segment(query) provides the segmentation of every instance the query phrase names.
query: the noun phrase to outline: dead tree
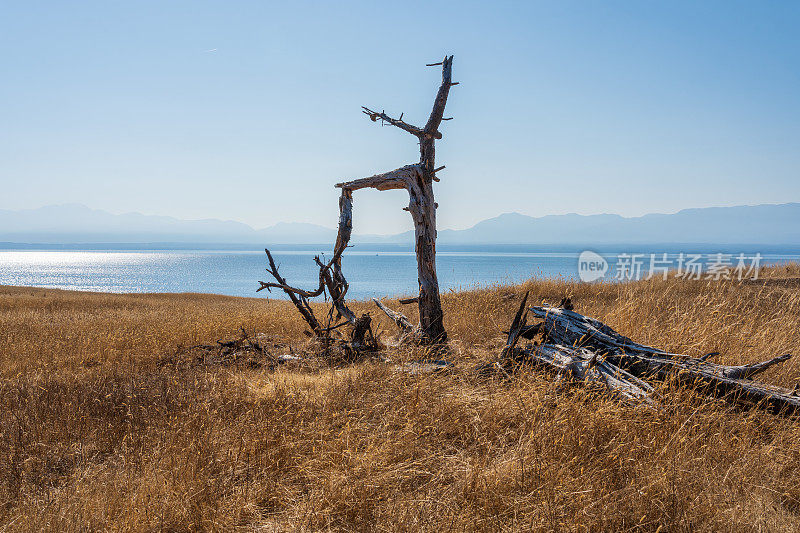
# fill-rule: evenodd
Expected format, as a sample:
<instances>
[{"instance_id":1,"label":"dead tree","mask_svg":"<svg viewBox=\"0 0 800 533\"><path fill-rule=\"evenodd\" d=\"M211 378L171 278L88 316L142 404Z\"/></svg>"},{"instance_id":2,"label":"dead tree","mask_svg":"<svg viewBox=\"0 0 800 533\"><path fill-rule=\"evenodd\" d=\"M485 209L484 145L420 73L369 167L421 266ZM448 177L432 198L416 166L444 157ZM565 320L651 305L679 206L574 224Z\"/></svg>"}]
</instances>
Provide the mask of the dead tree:
<instances>
[{"instance_id":1,"label":"dead tree","mask_svg":"<svg viewBox=\"0 0 800 533\"><path fill-rule=\"evenodd\" d=\"M444 343L448 338L444 327L435 260L436 224L436 205L432 183L439 180L435 174L445 167L435 167L435 140L443 138L438 128L444 119L444 112L450 88L458 83L451 82L452 56L448 56L441 62L426 66L442 66L442 81L434 101L433 108L424 127L415 126L403 121L403 113L397 118L392 118L383 111L378 112L366 107L362 110L373 121L380 121L397 127L417 137L420 149L420 159L418 163L411 164L389 172L335 185L345 193L365 188L374 188L378 190L405 189L409 195L409 205L405 209L411 214L415 229L415 248L417 260L419 291L418 304L420 319L420 332L423 341L430 343Z\"/></svg>"},{"instance_id":2,"label":"dead tree","mask_svg":"<svg viewBox=\"0 0 800 533\"><path fill-rule=\"evenodd\" d=\"M439 181L435 174L445 167L435 168L435 141L443 136L438 130L442 120L450 120L443 117L450 87L457 84L451 82L451 69L453 57L449 56L442 61L428 66L442 65L442 81L427 123L422 129L402 121L403 114L398 120L364 107L362 111L374 121L381 120L413 134L419 139L421 161L390 172L335 185L342 190L339 201L340 214L337 237L331 261L324 262L318 256L314 259L319 269L319 283L316 289L306 290L291 286L281 275L269 250L265 249L269 262L268 271L275 282L260 282L258 290L277 288L285 292L308 324L315 336L322 337L348 323L352 326L352 346L363 346L367 332L371 335L369 314L357 317L345 303L348 284L342 270L341 257L349 243L352 232L352 191L365 188L374 188L379 190L406 189L409 194L409 206L404 209L410 212L415 226L415 246L418 269L420 326L414 327L406 317L387 308L378 302L378 306L402 328L403 338L430 343L444 343L448 339L444 327L435 262L436 210L432 182ZM329 294L333 303L327 325L323 325L313 311L307 299ZM331 326L333 310L344 322Z\"/></svg>"}]
</instances>

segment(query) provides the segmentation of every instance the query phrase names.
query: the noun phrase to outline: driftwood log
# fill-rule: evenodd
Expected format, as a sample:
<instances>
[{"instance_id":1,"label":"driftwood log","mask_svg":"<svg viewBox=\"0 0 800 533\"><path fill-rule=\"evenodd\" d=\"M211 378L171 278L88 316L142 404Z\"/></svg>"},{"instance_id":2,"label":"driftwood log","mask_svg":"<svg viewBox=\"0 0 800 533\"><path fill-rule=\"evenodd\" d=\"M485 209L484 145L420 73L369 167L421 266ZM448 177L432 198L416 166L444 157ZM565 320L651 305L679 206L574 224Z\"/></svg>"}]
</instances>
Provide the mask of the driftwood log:
<instances>
[{"instance_id":1,"label":"driftwood log","mask_svg":"<svg viewBox=\"0 0 800 533\"><path fill-rule=\"evenodd\" d=\"M420 328L412 323L406 316L387 307L376 298L373 298L374 303L390 318L393 320L400 330L400 333L398 337L398 344L406 342L415 342L421 339L421 335Z\"/></svg>"},{"instance_id":2,"label":"driftwood log","mask_svg":"<svg viewBox=\"0 0 800 533\"><path fill-rule=\"evenodd\" d=\"M604 358L604 360L621 368L640 378L675 378L683 383L717 397L724 398L759 406L773 411L796 414L800 408L800 398L790 390L754 381L753 377L771 367L789 359L792 355L786 354L761 362L739 366L720 365L707 361L711 354L697 358L688 355L671 353L634 342L601 322L572 311L550 307L533 307L529 310L536 317L544 320L543 332L549 343L586 348Z\"/></svg>"},{"instance_id":3,"label":"driftwood log","mask_svg":"<svg viewBox=\"0 0 800 533\"><path fill-rule=\"evenodd\" d=\"M615 395L627 400L643 400L654 392L645 379L672 379L711 396L770 410L778 413L795 415L800 414L800 398L795 391L755 381L753 377L773 366L788 360L792 355L787 354L747 365L731 366L712 363L709 358L720 354L714 353L698 357L668 352L638 343L620 334L606 324L571 310L557 307L526 307L527 293L509 330L507 343L496 365L502 365L506 370L514 364L527 363L546 366L557 371L559 377L567 375L580 381L599 382ZM532 338L541 337L539 342L520 348L516 346L520 338ZM542 322L527 326L526 320L529 313Z\"/></svg>"},{"instance_id":4,"label":"driftwood log","mask_svg":"<svg viewBox=\"0 0 800 533\"><path fill-rule=\"evenodd\" d=\"M508 376L521 364L531 364L555 372L557 380L569 380L591 384L604 389L614 397L627 402L652 404L651 394L655 391L652 386L613 364L599 358L597 354L585 348L542 343L535 347L517 348L518 341L538 326L527 326L528 309L526 307L528 296L527 292L520 305L509 330L506 344L501 353L500 361L485 365L479 369L482 373L495 372Z\"/></svg>"}]
</instances>

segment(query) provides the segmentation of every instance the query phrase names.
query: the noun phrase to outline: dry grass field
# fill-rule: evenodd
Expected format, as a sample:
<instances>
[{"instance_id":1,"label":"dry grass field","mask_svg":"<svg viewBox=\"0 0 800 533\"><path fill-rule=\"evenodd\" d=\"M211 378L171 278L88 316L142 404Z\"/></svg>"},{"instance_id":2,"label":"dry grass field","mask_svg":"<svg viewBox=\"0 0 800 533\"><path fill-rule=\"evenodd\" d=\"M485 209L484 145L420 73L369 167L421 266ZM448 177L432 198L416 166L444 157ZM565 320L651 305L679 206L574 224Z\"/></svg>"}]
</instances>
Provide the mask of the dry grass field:
<instances>
[{"instance_id":1,"label":"dry grass field","mask_svg":"<svg viewBox=\"0 0 800 533\"><path fill-rule=\"evenodd\" d=\"M690 354L719 351L721 362L742 363L800 349L800 284L797 265L769 271L770 280L743 283L668 280L592 285L545 281L444 295L446 325L451 336L453 373L412 376L375 361L348 365L269 366L257 363L192 358L182 348L236 336L241 327L268 340L274 355L303 352L307 342L300 319L288 302L203 295L117 295L0 287L0 531L419 531L612 531L800 531L800 422L731 407L664 384L660 410L622 405L579 386L559 386L547 375L523 370L511 380L478 379L471 369L498 354L506 328L524 291L530 290L534 301L556 302L569 294L578 311L600 319L640 342ZM791 387L800 376L800 357L762 375L761 380ZM423 356L408 350L386 349L393 361L411 360ZM388 340L395 327L374 312ZM354 307L373 311L365 302Z\"/></svg>"}]
</instances>

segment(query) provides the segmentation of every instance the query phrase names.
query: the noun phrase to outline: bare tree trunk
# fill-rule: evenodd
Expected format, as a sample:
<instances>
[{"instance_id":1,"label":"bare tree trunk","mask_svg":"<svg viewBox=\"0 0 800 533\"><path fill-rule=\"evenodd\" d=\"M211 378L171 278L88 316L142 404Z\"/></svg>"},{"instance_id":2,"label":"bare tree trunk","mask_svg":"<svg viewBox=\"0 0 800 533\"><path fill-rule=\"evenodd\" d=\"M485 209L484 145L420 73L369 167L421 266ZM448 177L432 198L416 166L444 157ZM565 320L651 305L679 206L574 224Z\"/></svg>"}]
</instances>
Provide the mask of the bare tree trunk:
<instances>
[{"instance_id":1,"label":"bare tree trunk","mask_svg":"<svg viewBox=\"0 0 800 533\"><path fill-rule=\"evenodd\" d=\"M451 78L453 55L444 59L442 63L442 82L436 96L430 116L420 140L420 164L422 171L422 179L418 180L418 190L409 187L410 201L409 209L415 222L415 247L418 267L420 327L427 338L435 342L446 342L447 336L444 326L435 261L437 232L436 225L436 205L432 184L434 180L438 181L435 175L435 139L441 136L438 130L442 120L452 82Z\"/></svg>"},{"instance_id":2,"label":"bare tree trunk","mask_svg":"<svg viewBox=\"0 0 800 533\"><path fill-rule=\"evenodd\" d=\"M409 210L414 221L415 229L415 247L418 271L420 328L425 338L437 343L442 343L446 341L447 335L444 327L436 268L436 210L431 182L423 179L409 188L410 201Z\"/></svg>"}]
</instances>

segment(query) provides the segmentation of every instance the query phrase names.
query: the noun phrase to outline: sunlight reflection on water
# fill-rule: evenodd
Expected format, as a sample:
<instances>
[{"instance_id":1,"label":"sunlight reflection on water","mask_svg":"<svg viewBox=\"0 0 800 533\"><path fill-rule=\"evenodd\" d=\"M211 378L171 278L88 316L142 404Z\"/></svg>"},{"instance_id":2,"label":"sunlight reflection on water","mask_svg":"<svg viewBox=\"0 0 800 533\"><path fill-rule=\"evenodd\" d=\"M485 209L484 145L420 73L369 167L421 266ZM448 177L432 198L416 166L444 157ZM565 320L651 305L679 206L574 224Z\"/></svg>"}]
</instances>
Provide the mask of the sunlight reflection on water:
<instances>
[{"instance_id":1,"label":"sunlight reflection on water","mask_svg":"<svg viewBox=\"0 0 800 533\"><path fill-rule=\"evenodd\" d=\"M268 280L264 251L70 251L9 250L0 252L0 284L108 292L202 292L244 296L256 296L257 280ZM442 251L437 254L437 268L442 291L518 282L535 277L577 278L577 252L475 251ZM350 284L349 297L355 299L412 294L417 291L416 263L413 251L382 250L362 251L352 250L344 256L344 268ZM308 288L317 286L319 275L312 258L319 252L308 250L280 250L273 253L283 275L294 285ZM765 255L765 263L798 260L798 255ZM274 291L260 296L283 297L282 293Z\"/></svg>"},{"instance_id":2,"label":"sunlight reflection on water","mask_svg":"<svg viewBox=\"0 0 800 533\"><path fill-rule=\"evenodd\" d=\"M131 251L0 251L0 284L111 292L207 292L254 297L258 279L267 279L264 252L234 251ZM443 252L438 255L438 269L443 290L490 284L520 281L536 275L556 275L574 265L574 254L510 254ZM350 284L350 298L360 298L414 293L417 285L415 256L413 252L386 251L382 252L353 252L346 255L344 262ZM318 274L313 262L315 251L287 250L273 253L283 275L297 286L316 286ZM270 297L281 297L279 293L273 292Z\"/></svg>"}]
</instances>

